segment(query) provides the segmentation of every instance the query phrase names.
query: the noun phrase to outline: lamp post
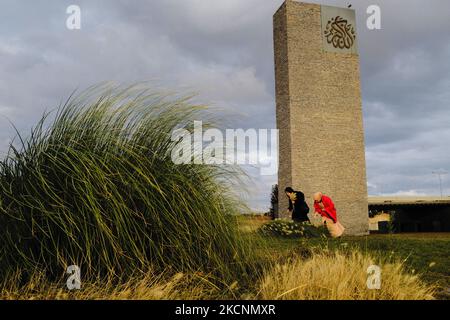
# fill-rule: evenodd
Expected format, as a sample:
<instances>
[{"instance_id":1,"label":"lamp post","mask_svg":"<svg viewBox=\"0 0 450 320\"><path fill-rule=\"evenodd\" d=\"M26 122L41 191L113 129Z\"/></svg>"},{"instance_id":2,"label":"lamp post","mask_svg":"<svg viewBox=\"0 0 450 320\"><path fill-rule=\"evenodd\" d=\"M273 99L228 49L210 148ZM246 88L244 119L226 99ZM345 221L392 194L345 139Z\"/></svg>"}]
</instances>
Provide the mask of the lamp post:
<instances>
[{"instance_id":1,"label":"lamp post","mask_svg":"<svg viewBox=\"0 0 450 320\"><path fill-rule=\"evenodd\" d=\"M440 189L441 199L441 201L443 197L442 184L442 175L445 175L449 173L443 170L438 170L440 171L433 171L432 173L437 175L439 179Z\"/></svg>"}]
</instances>

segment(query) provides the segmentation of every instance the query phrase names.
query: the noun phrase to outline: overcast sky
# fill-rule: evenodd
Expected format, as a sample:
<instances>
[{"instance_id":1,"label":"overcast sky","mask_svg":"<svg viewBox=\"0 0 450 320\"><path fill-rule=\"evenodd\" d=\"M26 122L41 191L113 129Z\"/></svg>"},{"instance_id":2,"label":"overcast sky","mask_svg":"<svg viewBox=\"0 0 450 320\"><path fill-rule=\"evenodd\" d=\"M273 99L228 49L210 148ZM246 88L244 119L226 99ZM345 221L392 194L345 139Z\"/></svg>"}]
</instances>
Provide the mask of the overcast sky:
<instances>
[{"instance_id":1,"label":"overcast sky","mask_svg":"<svg viewBox=\"0 0 450 320\"><path fill-rule=\"evenodd\" d=\"M109 0L105 1L59 0L0 0L0 151L4 154L8 143L15 134L9 120L26 136L45 110L52 110L76 88L85 88L98 82L112 80L121 84L150 79L163 88L198 93L197 99L239 115L233 125L237 128L275 128L274 68L273 61L272 17L282 0ZM432 172L439 169L450 170L450 0L394 0L348 1L328 0L311 2L345 7L352 2L357 15L358 26L369 195L384 194L432 195L439 194L439 179ZM253 169L254 191L248 200L251 207L262 210L268 209L271 184L276 183L277 176L260 176ZM366 8L373 3L379 5L382 13L382 30L371 31L366 28ZM71 31L66 28L66 9L71 3L81 7L81 30ZM450 176L443 176L444 193L450 194Z\"/></svg>"}]
</instances>

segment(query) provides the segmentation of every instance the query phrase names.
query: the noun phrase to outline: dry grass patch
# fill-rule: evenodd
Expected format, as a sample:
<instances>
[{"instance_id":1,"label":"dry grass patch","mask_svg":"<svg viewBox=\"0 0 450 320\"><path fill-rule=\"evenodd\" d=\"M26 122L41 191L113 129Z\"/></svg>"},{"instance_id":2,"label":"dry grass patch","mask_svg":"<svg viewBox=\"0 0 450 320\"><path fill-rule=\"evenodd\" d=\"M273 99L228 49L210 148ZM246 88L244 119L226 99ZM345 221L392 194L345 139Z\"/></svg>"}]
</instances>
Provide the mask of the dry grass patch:
<instances>
[{"instance_id":1,"label":"dry grass patch","mask_svg":"<svg viewBox=\"0 0 450 320\"><path fill-rule=\"evenodd\" d=\"M344 253L339 251L331 252L324 251L313 254L309 260L293 259L285 263L276 265L264 275L261 284L259 299L313 300L414 300L433 299L435 288L422 282L417 275L407 273L402 263L377 261L368 255L355 251ZM371 290L367 288L367 268L372 265L378 265L381 269L381 288L377 290Z\"/></svg>"},{"instance_id":2,"label":"dry grass patch","mask_svg":"<svg viewBox=\"0 0 450 320\"><path fill-rule=\"evenodd\" d=\"M23 285L19 285L21 280L18 274L10 278L0 289L0 299L3 300L191 300L206 299L218 295L218 288L211 283L207 278L203 278L197 275L190 275L178 273L170 277L149 273L143 276L132 278L124 283L117 284L112 280L99 281L82 284L81 289L69 291L66 287L63 281L56 284L48 282L42 273L36 273Z\"/></svg>"}]
</instances>

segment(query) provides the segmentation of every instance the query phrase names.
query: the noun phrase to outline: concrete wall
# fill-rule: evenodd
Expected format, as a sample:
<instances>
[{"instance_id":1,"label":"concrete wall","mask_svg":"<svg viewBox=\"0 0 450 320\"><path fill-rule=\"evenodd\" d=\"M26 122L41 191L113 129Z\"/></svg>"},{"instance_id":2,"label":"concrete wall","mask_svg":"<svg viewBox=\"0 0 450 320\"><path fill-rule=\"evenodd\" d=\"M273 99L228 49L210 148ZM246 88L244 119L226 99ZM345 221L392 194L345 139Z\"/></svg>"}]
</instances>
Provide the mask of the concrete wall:
<instances>
[{"instance_id":1,"label":"concrete wall","mask_svg":"<svg viewBox=\"0 0 450 320\"><path fill-rule=\"evenodd\" d=\"M287 200L283 192L286 186L303 191L312 210L313 206L312 196L314 192L320 191L328 195L334 200L338 213L338 218L347 229L346 234L368 234L368 210L363 127L360 86L359 56L353 52L333 52L324 48L324 39L322 27L322 7L318 5L286 1L274 15L274 32L277 126L279 130L279 188L280 214L287 210ZM343 9L350 17L355 15L352 10Z\"/></svg>"}]
</instances>

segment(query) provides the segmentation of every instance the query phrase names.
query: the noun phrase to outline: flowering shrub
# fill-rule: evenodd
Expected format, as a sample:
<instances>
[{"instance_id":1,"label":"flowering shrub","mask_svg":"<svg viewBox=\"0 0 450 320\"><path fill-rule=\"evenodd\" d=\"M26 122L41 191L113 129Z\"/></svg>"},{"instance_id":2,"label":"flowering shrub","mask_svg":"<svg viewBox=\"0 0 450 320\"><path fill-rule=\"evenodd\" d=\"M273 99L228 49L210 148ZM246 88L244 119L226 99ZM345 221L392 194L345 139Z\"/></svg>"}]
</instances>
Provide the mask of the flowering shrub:
<instances>
[{"instance_id":1,"label":"flowering shrub","mask_svg":"<svg viewBox=\"0 0 450 320\"><path fill-rule=\"evenodd\" d=\"M278 219L269 222L263 225L259 230L262 234L266 235L279 236L293 238L304 238L325 237L329 234L325 227L317 227L308 222L297 222L286 220Z\"/></svg>"}]
</instances>

